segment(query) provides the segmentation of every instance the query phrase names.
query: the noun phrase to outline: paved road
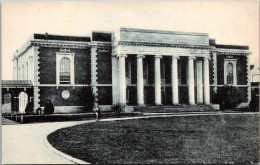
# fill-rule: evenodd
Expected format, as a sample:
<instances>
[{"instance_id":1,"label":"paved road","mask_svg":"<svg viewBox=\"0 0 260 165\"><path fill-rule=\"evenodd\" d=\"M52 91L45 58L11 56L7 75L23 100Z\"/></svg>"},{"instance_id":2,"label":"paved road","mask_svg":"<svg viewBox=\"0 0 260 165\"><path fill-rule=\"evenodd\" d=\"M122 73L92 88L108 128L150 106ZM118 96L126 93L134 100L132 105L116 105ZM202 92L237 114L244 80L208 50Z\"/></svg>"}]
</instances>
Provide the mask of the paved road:
<instances>
[{"instance_id":1,"label":"paved road","mask_svg":"<svg viewBox=\"0 0 260 165\"><path fill-rule=\"evenodd\" d=\"M7 125L20 124L20 123L14 121L9 119L7 119L3 117L1 118L2 120L2 125Z\"/></svg>"},{"instance_id":2,"label":"paved road","mask_svg":"<svg viewBox=\"0 0 260 165\"><path fill-rule=\"evenodd\" d=\"M2 164L73 164L73 162L63 158L53 152L46 146L44 142L44 138L50 133L58 129L75 125L89 122L93 122L95 120L90 120L86 121L61 122L43 123L26 124L6 125L2 125ZM166 117L179 116L187 116L210 115L221 115L226 113L219 113L213 112L215 113L203 113L183 114L177 113L179 114L147 114L148 116L139 117L117 118L103 119L103 121L121 120L146 118L162 116ZM230 114L242 114L240 113L227 113ZM241 113L244 114L252 114L250 113Z\"/></svg>"},{"instance_id":3,"label":"paved road","mask_svg":"<svg viewBox=\"0 0 260 165\"><path fill-rule=\"evenodd\" d=\"M63 127L67 127L92 121L75 121L73 122L60 122L32 124L5 125L2 126L2 164L73 164L73 162L63 158L56 154L51 151L44 143L44 138L50 133L58 129Z\"/></svg>"}]
</instances>

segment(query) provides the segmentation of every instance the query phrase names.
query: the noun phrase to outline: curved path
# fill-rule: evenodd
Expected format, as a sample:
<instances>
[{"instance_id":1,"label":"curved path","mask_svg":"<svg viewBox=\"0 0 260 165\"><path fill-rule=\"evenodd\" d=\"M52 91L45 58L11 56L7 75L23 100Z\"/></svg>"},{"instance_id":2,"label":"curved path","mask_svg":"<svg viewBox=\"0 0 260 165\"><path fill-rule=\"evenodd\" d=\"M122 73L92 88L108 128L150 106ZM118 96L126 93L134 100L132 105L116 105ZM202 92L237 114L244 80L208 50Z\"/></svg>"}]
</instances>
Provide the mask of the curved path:
<instances>
[{"instance_id":1,"label":"curved path","mask_svg":"<svg viewBox=\"0 0 260 165\"><path fill-rule=\"evenodd\" d=\"M89 122L93 122L93 119L88 121L82 121L64 122L60 122L29 124L7 125L2 125L2 164L72 164L74 163L58 155L53 152L45 145L44 140L48 134L58 129L75 125Z\"/></svg>"},{"instance_id":2,"label":"curved path","mask_svg":"<svg viewBox=\"0 0 260 165\"><path fill-rule=\"evenodd\" d=\"M56 154L48 148L44 141L47 135L56 130L61 128L68 127L80 124L87 123L95 122L95 120L89 120L85 121L60 122L29 124L7 125L2 125L2 164L74 164L73 162L62 157ZM179 114L150 114L147 116L139 117L117 118L104 119L101 121L104 121L134 119L146 118L162 116L168 117L175 116L212 115L221 115L224 113L215 112L213 113L203 113L183 114L177 113ZM234 114L239 114L238 112Z\"/></svg>"}]
</instances>

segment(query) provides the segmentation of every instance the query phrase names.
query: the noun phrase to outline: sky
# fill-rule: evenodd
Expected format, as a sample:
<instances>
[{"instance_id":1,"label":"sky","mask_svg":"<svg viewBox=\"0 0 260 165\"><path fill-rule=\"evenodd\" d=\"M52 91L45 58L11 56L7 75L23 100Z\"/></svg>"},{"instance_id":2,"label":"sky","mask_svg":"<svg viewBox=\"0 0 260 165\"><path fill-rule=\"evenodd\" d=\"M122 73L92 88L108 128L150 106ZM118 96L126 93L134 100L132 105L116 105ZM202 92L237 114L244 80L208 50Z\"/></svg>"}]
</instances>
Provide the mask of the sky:
<instances>
[{"instance_id":1,"label":"sky","mask_svg":"<svg viewBox=\"0 0 260 165\"><path fill-rule=\"evenodd\" d=\"M72 35L89 36L92 30L98 30L113 31L123 27L147 29L165 30L191 32L197 32L208 33L210 38L215 38L217 44L226 44L249 45L250 51L254 52L250 57L250 62L255 65L255 68L259 67L259 1L62 1L3 1L1 8L1 36L2 80L13 79L12 62L11 60L14 52L22 46L29 38L34 33L43 33L65 35Z\"/></svg>"}]
</instances>

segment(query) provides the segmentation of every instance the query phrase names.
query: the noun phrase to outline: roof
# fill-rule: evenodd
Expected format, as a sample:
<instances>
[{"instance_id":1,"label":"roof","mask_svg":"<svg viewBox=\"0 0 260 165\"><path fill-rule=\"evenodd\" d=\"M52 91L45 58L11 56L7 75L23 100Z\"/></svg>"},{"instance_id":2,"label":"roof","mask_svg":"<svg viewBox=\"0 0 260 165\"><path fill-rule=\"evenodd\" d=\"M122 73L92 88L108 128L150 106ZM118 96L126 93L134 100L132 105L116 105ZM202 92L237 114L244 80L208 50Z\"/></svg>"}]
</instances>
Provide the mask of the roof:
<instances>
[{"instance_id":1,"label":"roof","mask_svg":"<svg viewBox=\"0 0 260 165\"><path fill-rule=\"evenodd\" d=\"M31 87L33 86L31 81L29 80L2 80L2 87Z\"/></svg>"}]
</instances>

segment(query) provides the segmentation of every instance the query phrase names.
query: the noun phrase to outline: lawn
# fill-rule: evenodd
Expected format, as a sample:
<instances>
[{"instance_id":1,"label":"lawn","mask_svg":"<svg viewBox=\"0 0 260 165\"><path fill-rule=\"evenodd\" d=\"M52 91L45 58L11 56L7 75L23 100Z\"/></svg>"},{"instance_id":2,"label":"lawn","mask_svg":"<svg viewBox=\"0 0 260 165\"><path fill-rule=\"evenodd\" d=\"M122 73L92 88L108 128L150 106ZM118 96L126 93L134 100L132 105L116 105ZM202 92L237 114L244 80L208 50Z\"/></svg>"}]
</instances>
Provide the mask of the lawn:
<instances>
[{"instance_id":1,"label":"lawn","mask_svg":"<svg viewBox=\"0 0 260 165\"><path fill-rule=\"evenodd\" d=\"M259 162L259 113L257 114L231 114L208 116L196 116L174 117L155 118L131 120L106 122L101 122L85 124L59 130L49 135L48 140L57 149L72 156L92 163L105 164L147 164L154 163L158 164L201 163L214 164L212 163L247 164Z\"/></svg>"}]
</instances>

